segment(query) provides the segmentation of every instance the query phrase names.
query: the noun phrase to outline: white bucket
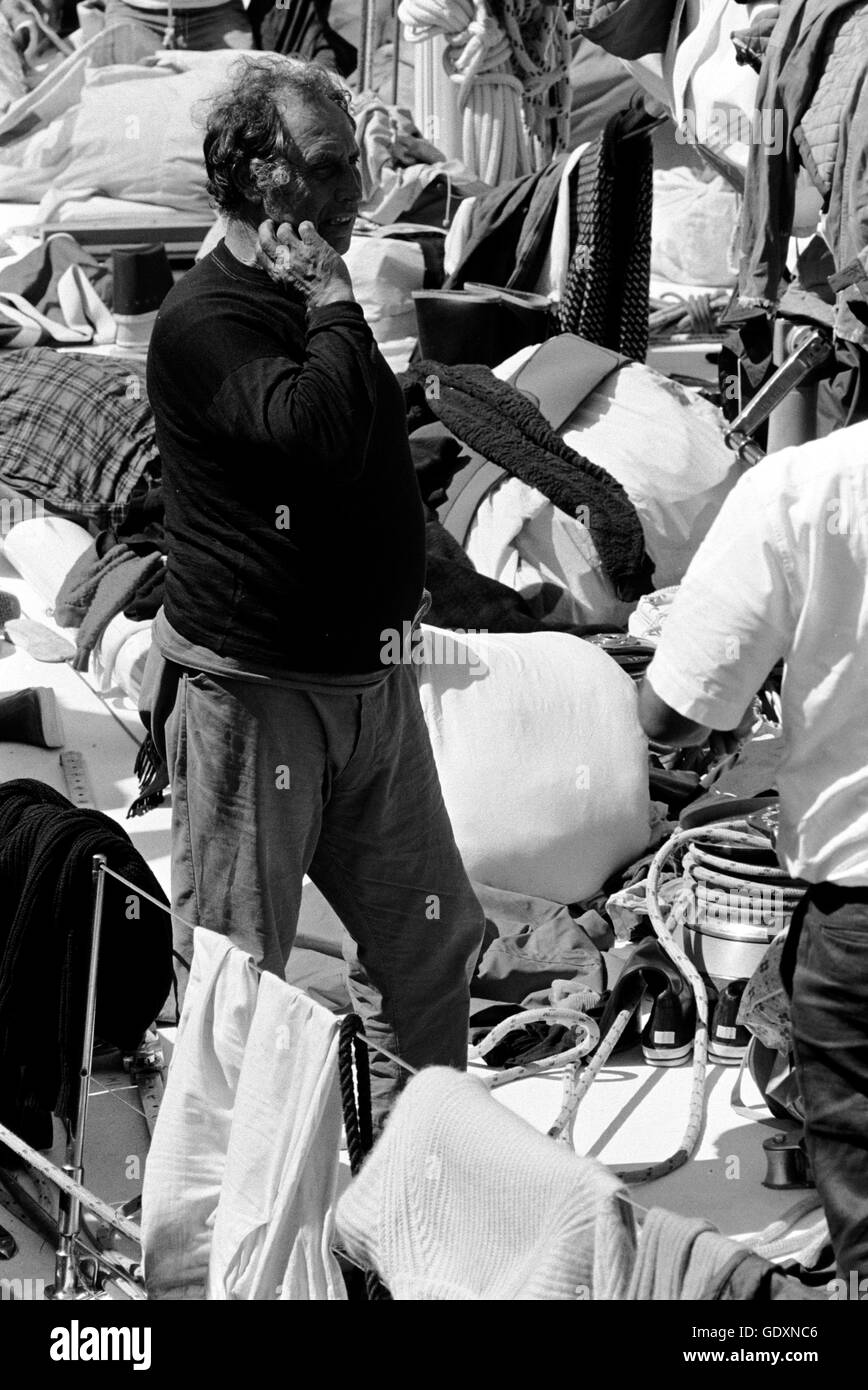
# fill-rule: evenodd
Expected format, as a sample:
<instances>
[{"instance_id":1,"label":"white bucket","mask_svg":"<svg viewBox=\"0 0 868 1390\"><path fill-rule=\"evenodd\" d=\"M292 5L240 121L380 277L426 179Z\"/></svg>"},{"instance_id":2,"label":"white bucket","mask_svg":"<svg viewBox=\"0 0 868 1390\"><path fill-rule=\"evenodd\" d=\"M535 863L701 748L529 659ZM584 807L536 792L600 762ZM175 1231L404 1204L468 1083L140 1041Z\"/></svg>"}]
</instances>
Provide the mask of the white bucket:
<instances>
[{"instance_id":1,"label":"white bucket","mask_svg":"<svg viewBox=\"0 0 868 1390\"><path fill-rule=\"evenodd\" d=\"M759 965L775 936L789 924L793 910L782 910L778 904L769 912L761 900L752 903L745 900L744 908L727 914L719 910L709 909L697 901L690 887L686 885L673 910L673 914L680 927L684 950L691 961L701 973L721 985L733 980L750 978Z\"/></svg>"}]
</instances>

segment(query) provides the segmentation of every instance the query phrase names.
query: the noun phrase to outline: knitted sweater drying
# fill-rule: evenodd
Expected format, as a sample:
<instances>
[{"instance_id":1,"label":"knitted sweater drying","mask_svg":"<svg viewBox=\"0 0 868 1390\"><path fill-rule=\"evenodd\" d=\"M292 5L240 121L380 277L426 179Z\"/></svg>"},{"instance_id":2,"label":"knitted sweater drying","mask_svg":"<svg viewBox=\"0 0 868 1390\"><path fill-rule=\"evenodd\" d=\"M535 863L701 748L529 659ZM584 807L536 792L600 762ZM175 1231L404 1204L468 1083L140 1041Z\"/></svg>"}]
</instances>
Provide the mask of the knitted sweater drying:
<instances>
[{"instance_id":1,"label":"knitted sweater drying","mask_svg":"<svg viewBox=\"0 0 868 1390\"><path fill-rule=\"evenodd\" d=\"M599 1163L579 1156L537 1131L493 1099L481 1081L446 1068L431 1067L414 1076L398 1100L383 1135L337 1206L337 1230L349 1256L379 1271L396 1300L537 1301L624 1298L636 1252L632 1214L622 1199L625 1189Z\"/></svg>"}]
</instances>

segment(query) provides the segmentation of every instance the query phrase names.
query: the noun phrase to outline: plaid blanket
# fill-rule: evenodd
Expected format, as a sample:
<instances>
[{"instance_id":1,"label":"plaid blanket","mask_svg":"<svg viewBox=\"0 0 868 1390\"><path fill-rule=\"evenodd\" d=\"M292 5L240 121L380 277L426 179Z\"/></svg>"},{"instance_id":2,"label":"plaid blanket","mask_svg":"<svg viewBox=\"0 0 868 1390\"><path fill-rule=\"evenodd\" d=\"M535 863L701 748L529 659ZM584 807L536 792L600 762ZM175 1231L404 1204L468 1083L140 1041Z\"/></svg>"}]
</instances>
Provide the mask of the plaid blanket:
<instances>
[{"instance_id":1,"label":"plaid blanket","mask_svg":"<svg viewBox=\"0 0 868 1390\"><path fill-rule=\"evenodd\" d=\"M0 479L25 496L40 500L54 510L96 520L100 526L120 524L126 516L135 487L145 475L157 474L159 459L151 411L147 402L144 381L134 365L102 357L86 357L44 348L0 352Z\"/></svg>"}]
</instances>

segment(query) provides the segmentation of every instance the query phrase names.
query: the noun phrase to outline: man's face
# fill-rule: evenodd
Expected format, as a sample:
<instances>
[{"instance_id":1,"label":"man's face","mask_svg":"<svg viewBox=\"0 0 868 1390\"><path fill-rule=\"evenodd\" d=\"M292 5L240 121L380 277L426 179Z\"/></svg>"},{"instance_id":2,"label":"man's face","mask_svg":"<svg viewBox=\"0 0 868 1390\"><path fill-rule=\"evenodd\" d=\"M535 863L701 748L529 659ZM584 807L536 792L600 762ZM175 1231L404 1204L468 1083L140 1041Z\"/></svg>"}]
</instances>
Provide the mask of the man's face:
<instances>
[{"instance_id":1,"label":"man's face","mask_svg":"<svg viewBox=\"0 0 868 1390\"><path fill-rule=\"evenodd\" d=\"M293 97L283 105L289 140L289 161L293 176L289 183L272 189L264 200L264 213L278 224L288 222L296 229L306 219L313 223L319 235L341 254L348 250L354 222L361 198L362 186L358 167L359 153L350 119L338 104L327 99L310 104Z\"/></svg>"}]
</instances>

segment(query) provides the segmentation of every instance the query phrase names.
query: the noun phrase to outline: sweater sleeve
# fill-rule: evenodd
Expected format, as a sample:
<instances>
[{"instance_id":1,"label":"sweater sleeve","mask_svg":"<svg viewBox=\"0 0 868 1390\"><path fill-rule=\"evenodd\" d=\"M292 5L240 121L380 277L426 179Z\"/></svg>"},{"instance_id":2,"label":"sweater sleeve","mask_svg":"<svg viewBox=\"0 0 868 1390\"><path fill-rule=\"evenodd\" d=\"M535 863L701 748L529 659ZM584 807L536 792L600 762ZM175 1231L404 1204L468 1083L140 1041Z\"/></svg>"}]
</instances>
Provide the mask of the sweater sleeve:
<instances>
[{"instance_id":1,"label":"sweater sleeve","mask_svg":"<svg viewBox=\"0 0 868 1390\"><path fill-rule=\"evenodd\" d=\"M260 356L241 364L225 378L212 403L212 421L225 436L242 443L271 447L289 457L303 459L305 467L316 469L321 479L331 478L337 483L358 478L364 466L377 404L377 349L359 305L349 302L314 309L308 314L305 357L299 362L278 353Z\"/></svg>"}]
</instances>

